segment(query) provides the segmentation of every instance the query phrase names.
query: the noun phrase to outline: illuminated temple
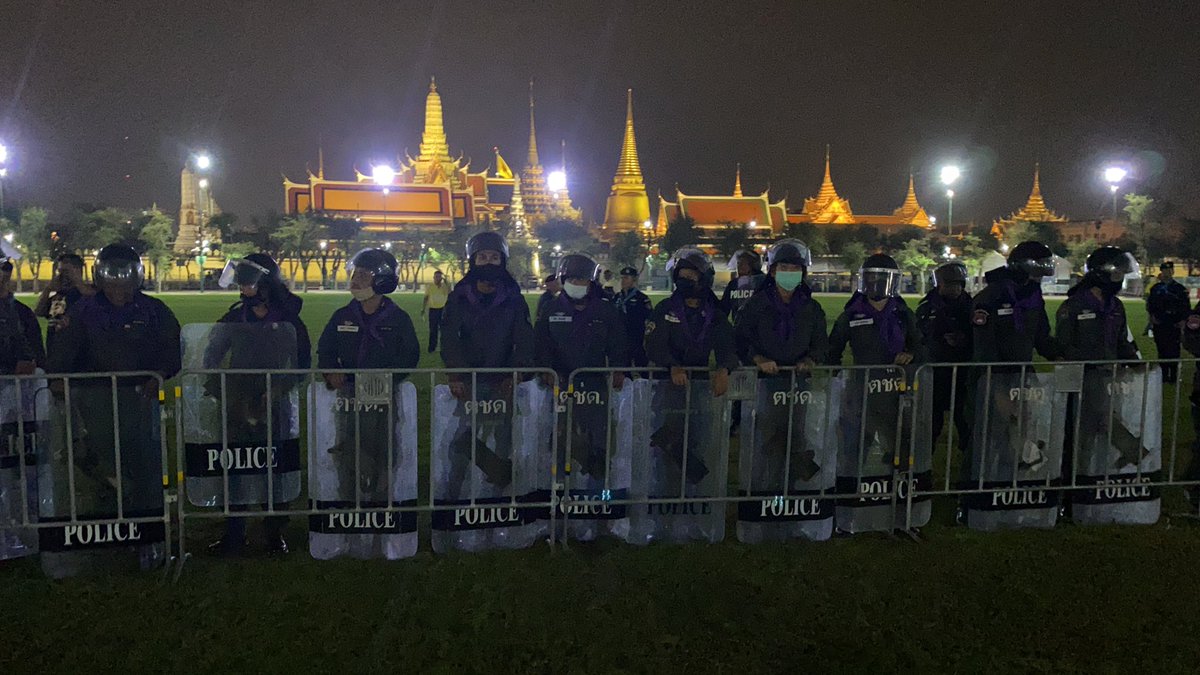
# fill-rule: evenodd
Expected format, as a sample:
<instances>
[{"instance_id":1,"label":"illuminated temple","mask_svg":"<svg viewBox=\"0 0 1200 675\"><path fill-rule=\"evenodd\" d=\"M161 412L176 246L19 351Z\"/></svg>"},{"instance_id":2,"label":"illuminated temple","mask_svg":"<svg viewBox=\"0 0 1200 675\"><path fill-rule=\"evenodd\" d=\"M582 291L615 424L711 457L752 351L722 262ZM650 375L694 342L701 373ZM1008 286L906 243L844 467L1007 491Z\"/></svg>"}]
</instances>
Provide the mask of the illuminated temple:
<instances>
[{"instance_id":1,"label":"illuminated temple","mask_svg":"<svg viewBox=\"0 0 1200 675\"><path fill-rule=\"evenodd\" d=\"M712 237L729 224L744 225L755 230L765 237L781 235L790 223L810 223L823 226L868 225L887 232L906 227L930 228L932 221L917 199L913 179L910 174L907 193L902 204L890 214L868 215L854 214L849 200L839 195L832 181L830 155L827 148L823 181L815 197L805 199L800 210L788 210L786 197L773 202L768 190L756 195L746 195L742 192L740 166L736 172L732 195L701 196L685 194L676 187L676 199L671 203L660 195L658 217L655 229L664 233L669 222L680 216L690 217L701 230Z\"/></svg>"},{"instance_id":2,"label":"illuminated temple","mask_svg":"<svg viewBox=\"0 0 1200 675\"><path fill-rule=\"evenodd\" d=\"M992 234L1003 239L1007 229L1019 223L1056 223L1060 228L1068 222L1067 218L1050 210L1047 206L1042 195L1040 187L1040 166L1035 163L1035 168L1032 191L1025 205L1005 218L996 219L993 223Z\"/></svg>"},{"instance_id":3,"label":"illuminated temple","mask_svg":"<svg viewBox=\"0 0 1200 675\"><path fill-rule=\"evenodd\" d=\"M284 177L285 211L289 214L313 212L333 217L361 220L365 232L384 236L416 229L426 231L445 231L462 225L488 225L496 221L516 220L514 227L528 235L529 221L546 211L548 201L537 156L531 96L530 105L530 152L524 176L517 176L494 147L494 170L471 172L471 162L461 155L452 158L443 122L442 98L432 78L426 100L424 127L417 157L404 156L389 183L377 183L378 175L367 175L355 168L353 180L326 179L323 158L316 173L308 172L307 183L296 182Z\"/></svg>"}]
</instances>

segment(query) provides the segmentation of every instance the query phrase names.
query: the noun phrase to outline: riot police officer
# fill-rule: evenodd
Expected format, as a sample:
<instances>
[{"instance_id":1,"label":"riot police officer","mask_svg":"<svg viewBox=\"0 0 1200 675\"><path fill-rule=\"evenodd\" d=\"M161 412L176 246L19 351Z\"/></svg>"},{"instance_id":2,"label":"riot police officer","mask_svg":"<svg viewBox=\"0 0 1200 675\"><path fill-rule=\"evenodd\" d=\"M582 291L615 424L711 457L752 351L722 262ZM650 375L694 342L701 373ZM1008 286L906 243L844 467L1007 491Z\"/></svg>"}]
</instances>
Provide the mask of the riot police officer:
<instances>
[{"instance_id":1,"label":"riot police officer","mask_svg":"<svg viewBox=\"0 0 1200 675\"><path fill-rule=\"evenodd\" d=\"M318 367L324 369L413 369L419 364L420 348L411 317L386 295L398 288L397 261L389 251L366 247L347 263L352 301L335 311L323 330L317 345ZM355 405L355 410L336 419L337 442L334 449L341 501L385 501L389 484L387 452L390 421L396 419L386 404L365 412ZM403 380L407 375L325 373L323 377L329 389L336 391L346 399L358 401L357 391L383 392L388 404L392 402L392 385ZM365 378L375 379L378 386L363 387ZM357 460L358 480L354 477Z\"/></svg>"},{"instance_id":2,"label":"riot police officer","mask_svg":"<svg viewBox=\"0 0 1200 675\"><path fill-rule=\"evenodd\" d=\"M652 302L647 295L638 288L638 272L634 267L626 266L620 270L620 281L621 289L615 296L613 302L621 314L625 327L626 347L631 365L644 368L648 363L644 343L646 324L653 310Z\"/></svg>"},{"instance_id":3,"label":"riot police officer","mask_svg":"<svg viewBox=\"0 0 1200 675\"><path fill-rule=\"evenodd\" d=\"M730 270L735 273L726 286L720 301L721 310L735 323L737 314L763 285L765 278L762 271L762 258L756 250L737 250L730 258L729 263Z\"/></svg>"},{"instance_id":4,"label":"riot police officer","mask_svg":"<svg viewBox=\"0 0 1200 675\"><path fill-rule=\"evenodd\" d=\"M934 269L934 286L919 303L916 310L917 323L923 337L923 345L927 360L933 364L963 363L970 362L972 357L972 297L966 292L967 268L962 262L947 262ZM965 453L971 439L966 414L968 394L968 371L960 367L934 367L933 376L931 439L935 444L942 431L946 412L950 411L951 399L954 399L953 419L958 435L958 447Z\"/></svg>"},{"instance_id":5,"label":"riot police officer","mask_svg":"<svg viewBox=\"0 0 1200 675\"><path fill-rule=\"evenodd\" d=\"M40 327L34 314L27 306L17 300L12 292L11 281L14 264L12 260L0 254L0 374L33 374L35 367L45 367L46 358L43 346Z\"/></svg>"},{"instance_id":6,"label":"riot police officer","mask_svg":"<svg viewBox=\"0 0 1200 675\"><path fill-rule=\"evenodd\" d=\"M847 303L843 312L838 318L830 334L827 362L832 365L841 365L844 349L849 345L856 365L908 365L916 359L921 347L921 338L914 314L900 295L901 273L895 260L887 255L874 253L865 260L859 272L858 289Z\"/></svg>"},{"instance_id":7,"label":"riot police officer","mask_svg":"<svg viewBox=\"0 0 1200 675\"><path fill-rule=\"evenodd\" d=\"M1189 301L1187 288L1174 279L1174 262L1165 262L1160 265L1160 279L1150 290L1147 300L1147 309L1159 359L1178 359L1180 355L1180 347L1182 323L1189 311ZM1175 383L1177 374L1177 363L1162 363L1163 383Z\"/></svg>"},{"instance_id":8,"label":"riot police officer","mask_svg":"<svg viewBox=\"0 0 1200 675\"><path fill-rule=\"evenodd\" d=\"M972 316L973 331L972 350L975 362L1032 362L1034 349L1049 361L1060 358L1061 350L1052 336L1041 288L1041 279L1054 273L1053 254L1046 245L1028 240L1017 245L1010 254L1006 265L993 270L984 275L987 286L974 297Z\"/></svg>"},{"instance_id":9,"label":"riot police officer","mask_svg":"<svg viewBox=\"0 0 1200 675\"><path fill-rule=\"evenodd\" d=\"M608 390L605 376L597 373L579 375L572 381L568 379L574 370L584 368L624 367L628 362L625 340L625 330L616 307L605 299L598 281L599 269L594 259L582 254L569 254L560 259L557 274L563 292L549 304L535 326L535 364L557 371L560 383L568 383L578 393L597 391L600 399L594 404L575 406L572 412L572 427L569 431L573 465L582 473L602 480L606 469L607 448ZM624 374L616 371L611 378L613 389L620 389L624 381Z\"/></svg>"},{"instance_id":10,"label":"riot police officer","mask_svg":"<svg viewBox=\"0 0 1200 675\"><path fill-rule=\"evenodd\" d=\"M741 309L735 328L737 343L746 356L746 362L767 376L777 375L780 367L810 368L825 358L828 345L825 315L821 306L812 297L812 292L806 282L807 271L811 264L811 255L805 243L795 239L783 239L772 246L767 257L768 272L758 292L748 299Z\"/></svg>"},{"instance_id":11,"label":"riot police officer","mask_svg":"<svg viewBox=\"0 0 1200 675\"><path fill-rule=\"evenodd\" d=\"M228 262L219 282L223 288L238 287L240 297L219 320L212 333L204 355L205 368L217 368L228 354L230 368L259 370L294 364L293 368L306 369L311 368L311 344L307 329L300 316L303 300L288 289L276 261L267 253L253 253L242 259L233 259ZM299 383L295 376L271 376L269 392L265 373L226 376L225 391L221 390L219 378L210 378L205 391L210 396L225 398L230 440L266 442L265 422L268 417L273 421L272 438L277 444L285 438L285 424L292 414L289 392ZM238 555L244 551L246 518L232 517L227 519L224 536L209 547L212 552L223 555ZM283 554L289 551L283 533L287 516L270 516L264 519L264 544L268 554ZM261 343L271 339L265 329L274 324L289 324L294 332L294 340L287 340L289 349L294 343L295 354L280 354L282 362L265 357L275 345ZM275 408L272 415L266 414L266 404ZM239 510L241 505L233 505L230 510Z\"/></svg>"}]
</instances>

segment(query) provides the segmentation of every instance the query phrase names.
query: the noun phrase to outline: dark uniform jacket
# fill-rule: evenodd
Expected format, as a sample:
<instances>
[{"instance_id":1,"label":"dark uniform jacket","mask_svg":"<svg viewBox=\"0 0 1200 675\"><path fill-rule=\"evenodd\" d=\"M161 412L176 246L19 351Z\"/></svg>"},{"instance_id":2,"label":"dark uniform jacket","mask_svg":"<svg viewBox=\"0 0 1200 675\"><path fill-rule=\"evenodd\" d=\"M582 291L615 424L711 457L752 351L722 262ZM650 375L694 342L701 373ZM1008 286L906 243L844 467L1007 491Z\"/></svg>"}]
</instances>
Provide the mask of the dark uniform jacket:
<instances>
[{"instance_id":1,"label":"dark uniform jacket","mask_svg":"<svg viewBox=\"0 0 1200 675\"><path fill-rule=\"evenodd\" d=\"M646 325L653 311L653 305L649 297L639 289L636 287L618 292L612 301L621 314L625 329L627 351L631 354L643 347Z\"/></svg>"},{"instance_id":2,"label":"dark uniform jacket","mask_svg":"<svg viewBox=\"0 0 1200 675\"><path fill-rule=\"evenodd\" d=\"M1194 356L1200 356L1200 303L1198 303L1185 318L1182 336L1183 347ZM1191 400L1194 405L1200 406L1200 377L1193 376L1193 390L1191 396Z\"/></svg>"},{"instance_id":3,"label":"dark uniform jacket","mask_svg":"<svg viewBox=\"0 0 1200 675\"><path fill-rule=\"evenodd\" d=\"M420 349L414 326L409 315L385 295L374 314L366 314L357 299L334 312L322 333L317 344L318 368L411 369L417 366L420 356Z\"/></svg>"},{"instance_id":4,"label":"dark uniform jacket","mask_svg":"<svg viewBox=\"0 0 1200 675\"><path fill-rule=\"evenodd\" d=\"M1166 283L1160 282L1152 286L1147 302L1147 309L1153 325L1174 325L1183 320L1189 314L1189 300L1187 288L1175 280Z\"/></svg>"},{"instance_id":5,"label":"dark uniform jacket","mask_svg":"<svg viewBox=\"0 0 1200 675\"><path fill-rule=\"evenodd\" d=\"M973 352L972 344L973 328L971 320L972 306L972 297L964 292L955 300L946 300L935 287L919 303L916 310L917 323L923 337L924 356L931 363L963 363L971 361Z\"/></svg>"},{"instance_id":6,"label":"dark uniform jacket","mask_svg":"<svg viewBox=\"0 0 1200 675\"><path fill-rule=\"evenodd\" d=\"M660 367L709 367L710 355L714 356L718 368L734 369L739 365L734 346L733 329L719 308L716 296L709 292L696 309L687 307L681 294L677 293L663 300L655 307L647 326L645 343L647 354L653 365Z\"/></svg>"},{"instance_id":7,"label":"dark uniform jacket","mask_svg":"<svg viewBox=\"0 0 1200 675\"><path fill-rule=\"evenodd\" d=\"M510 278L496 284L498 290L485 296L476 290L474 274L468 273L455 287L450 294L442 316L442 336L441 355L447 368L527 368L533 364L533 330L530 323L528 306L515 281Z\"/></svg>"},{"instance_id":8,"label":"dark uniform jacket","mask_svg":"<svg viewBox=\"0 0 1200 675\"><path fill-rule=\"evenodd\" d=\"M618 309L602 297L598 288L584 300L582 309L578 309L574 300L562 295L550 302L535 325L535 361L537 365L554 369L563 381L573 371L579 368L604 367L620 367L628 364L625 328Z\"/></svg>"},{"instance_id":9,"label":"dark uniform jacket","mask_svg":"<svg viewBox=\"0 0 1200 675\"><path fill-rule=\"evenodd\" d=\"M546 306L562 293L555 294L549 291L544 291L540 296L536 307L535 320L540 319L544 312Z\"/></svg>"},{"instance_id":10,"label":"dark uniform jacket","mask_svg":"<svg viewBox=\"0 0 1200 675\"><path fill-rule=\"evenodd\" d=\"M797 287L788 303L784 303L774 283L769 281L745 303L739 314L735 329L737 345L748 366L757 355L775 362L780 366L794 366L808 358L819 364L824 360L828 347L826 317L820 304L812 298L811 291L804 283Z\"/></svg>"},{"instance_id":11,"label":"dark uniform jacket","mask_svg":"<svg viewBox=\"0 0 1200 675\"><path fill-rule=\"evenodd\" d=\"M35 316L29 308L11 296L0 298L0 374L14 374L16 364L21 361L33 361L39 366L44 366L46 361L41 339L40 327Z\"/></svg>"},{"instance_id":12,"label":"dark uniform jacket","mask_svg":"<svg viewBox=\"0 0 1200 675\"><path fill-rule=\"evenodd\" d=\"M137 292L125 306L113 306L102 292L82 299L69 310L67 325L59 332L48 355L48 372L57 373L123 371L156 371L165 379L174 376L181 368L180 327L175 316L161 300Z\"/></svg>"},{"instance_id":13,"label":"dark uniform jacket","mask_svg":"<svg viewBox=\"0 0 1200 675\"><path fill-rule=\"evenodd\" d=\"M975 296L973 302L972 323L974 327L973 350L975 362L1032 362L1034 349L1049 361L1061 357L1061 349L1052 336L1040 285L1035 283L1017 284L1006 266L987 272L985 276L988 285Z\"/></svg>"},{"instance_id":14,"label":"dark uniform jacket","mask_svg":"<svg viewBox=\"0 0 1200 675\"><path fill-rule=\"evenodd\" d=\"M841 364L845 347L849 344L855 365L890 365L901 352L912 353L914 362L921 362L921 337L914 314L901 297L892 297L881 311L876 311L864 294L855 293L835 323L830 335L827 362L831 365Z\"/></svg>"},{"instance_id":15,"label":"dark uniform jacket","mask_svg":"<svg viewBox=\"0 0 1200 675\"><path fill-rule=\"evenodd\" d=\"M720 301L720 308L732 321L736 321L737 314L757 292L763 289L767 277L762 274L754 274L731 279L725 288Z\"/></svg>"},{"instance_id":16,"label":"dark uniform jacket","mask_svg":"<svg viewBox=\"0 0 1200 675\"><path fill-rule=\"evenodd\" d=\"M1123 303L1116 295L1103 300L1095 296L1090 287L1080 284L1070 290L1067 298L1057 311L1056 318L1057 340L1066 360L1077 361L1131 360L1139 359L1140 355L1128 327Z\"/></svg>"},{"instance_id":17,"label":"dark uniform jacket","mask_svg":"<svg viewBox=\"0 0 1200 675\"><path fill-rule=\"evenodd\" d=\"M287 293L282 299L271 304L266 315L261 319L242 301L236 303L219 319L218 324L248 323L252 324L287 323L293 326L295 331L296 354L293 368L306 369L311 368L311 341L306 327L300 317L303 300L295 294ZM234 332L222 333L219 325L214 331L205 358L206 367L214 368L231 346L229 340L236 336ZM232 350L229 368L263 368L269 361L260 358L261 354L252 344ZM247 332L247 336L259 334Z\"/></svg>"}]
</instances>

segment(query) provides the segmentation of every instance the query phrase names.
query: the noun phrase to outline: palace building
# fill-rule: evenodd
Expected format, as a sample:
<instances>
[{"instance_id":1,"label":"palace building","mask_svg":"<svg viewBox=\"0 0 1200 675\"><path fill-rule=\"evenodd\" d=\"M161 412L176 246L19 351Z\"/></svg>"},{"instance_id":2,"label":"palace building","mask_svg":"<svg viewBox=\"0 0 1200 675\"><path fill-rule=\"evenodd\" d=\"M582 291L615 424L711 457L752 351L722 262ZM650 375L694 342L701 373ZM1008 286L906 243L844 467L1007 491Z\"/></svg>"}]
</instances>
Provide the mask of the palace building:
<instances>
[{"instance_id":1,"label":"palace building","mask_svg":"<svg viewBox=\"0 0 1200 675\"><path fill-rule=\"evenodd\" d=\"M610 241L620 234L626 232L642 232L644 223L650 222L649 200L646 190L638 156L634 129L632 99L632 88L627 93L627 113L623 140L617 168L610 193L606 203L605 218L598 234L599 238Z\"/></svg>"},{"instance_id":2,"label":"palace building","mask_svg":"<svg viewBox=\"0 0 1200 675\"><path fill-rule=\"evenodd\" d=\"M472 172L470 160L452 157L444 126L442 100L435 81L431 79L426 99L424 127L417 157L405 156L397 168L364 174L355 167L352 180L337 180L326 178L322 156L316 173L308 172L307 182L296 182L284 177L285 213L292 214L311 212L361 220L364 232L387 238L388 234L411 230L445 231L461 225L487 225L497 220L506 221L515 215L528 235L529 218L544 209L547 200L540 165L537 160L532 96L530 100L530 144L529 163L523 176L517 177L497 149L493 148L495 171ZM510 213L515 201L522 213Z\"/></svg>"},{"instance_id":3,"label":"palace building","mask_svg":"<svg viewBox=\"0 0 1200 675\"><path fill-rule=\"evenodd\" d=\"M1012 213L1006 218L998 218L993 222L992 234L1003 241L1007 229L1019 223L1053 223L1060 229L1069 222L1068 218L1054 212L1047 207L1040 189L1040 166L1035 163L1035 168L1032 191L1025 205L1017 211Z\"/></svg>"}]
</instances>

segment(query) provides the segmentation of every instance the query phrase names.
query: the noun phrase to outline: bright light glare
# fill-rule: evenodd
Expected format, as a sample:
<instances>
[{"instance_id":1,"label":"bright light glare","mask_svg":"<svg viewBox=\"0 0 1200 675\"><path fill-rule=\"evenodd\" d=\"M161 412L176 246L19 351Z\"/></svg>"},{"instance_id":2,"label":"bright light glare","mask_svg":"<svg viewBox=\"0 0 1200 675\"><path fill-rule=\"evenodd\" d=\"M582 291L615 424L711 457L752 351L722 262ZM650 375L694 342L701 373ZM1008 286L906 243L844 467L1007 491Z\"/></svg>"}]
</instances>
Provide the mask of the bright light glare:
<instances>
[{"instance_id":1,"label":"bright light glare","mask_svg":"<svg viewBox=\"0 0 1200 675\"><path fill-rule=\"evenodd\" d=\"M0 143L0 163L5 163L8 158L8 150L6 145Z\"/></svg>"},{"instance_id":2,"label":"bright light glare","mask_svg":"<svg viewBox=\"0 0 1200 675\"><path fill-rule=\"evenodd\" d=\"M751 220L748 225L750 229L755 229L757 226L757 221L755 220Z\"/></svg>"},{"instance_id":3,"label":"bright light glare","mask_svg":"<svg viewBox=\"0 0 1200 675\"><path fill-rule=\"evenodd\" d=\"M377 165L372 168L372 177L374 182L378 185L391 185L395 177L395 171L389 165Z\"/></svg>"},{"instance_id":4,"label":"bright light glare","mask_svg":"<svg viewBox=\"0 0 1200 675\"><path fill-rule=\"evenodd\" d=\"M208 170L211 166L211 157L206 154L201 154L196 157L195 161L197 168L203 170Z\"/></svg>"},{"instance_id":5,"label":"bright light glare","mask_svg":"<svg viewBox=\"0 0 1200 675\"><path fill-rule=\"evenodd\" d=\"M929 217L931 224L936 224L938 218L934 215L930 215Z\"/></svg>"},{"instance_id":6,"label":"bright light glare","mask_svg":"<svg viewBox=\"0 0 1200 675\"><path fill-rule=\"evenodd\" d=\"M566 189L566 174L562 171L555 170L549 173L547 177L547 185L548 189L554 192L559 192Z\"/></svg>"},{"instance_id":7,"label":"bright light glare","mask_svg":"<svg viewBox=\"0 0 1200 675\"><path fill-rule=\"evenodd\" d=\"M643 228L648 230L653 228L653 222L647 219L643 222L642 226Z\"/></svg>"},{"instance_id":8,"label":"bright light glare","mask_svg":"<svg viewBox=\"0 0 1200 675\"><path fill-rule=\"evenodd\" d=\"M950 189L948 189L946 193L947 198L952 199L955 195L954 191Z\"/></svg>"},{"instance_id":9,"label":"bright light glare","mask_svg":"<svg viewBox=\"0 0 1200 675\"><path fill-rule=\"evenodd\" d=\"M1127 175L1127 171L1123 168L1113 166L1115 167L1109 167L1104 170L1104 177L1106 181L1111 184L1116 184L1121 182Z\"/></svg>"},{"instance_id":10,"label":"bright light glare","mask_svg":"<svg viewBox=\"0 0 1200 675\"><path fill-rule=\"evenodd\" d=\"M208 179L201 179L199 182L199 187L202 189L207 189L209 185L209 183Z\"/></svg>"},{"instance_id":11,"label":"bright light glare","mask_svg":"<svg viewBox=\"0 0 1200 675\"><path fill-rule=\"evenodd\" d=\"M942 168L940 173L941 181L946 185L951 185L960 177L961 173L960 169L957 166L949 165Z\"/></svg>"}]
</instances>

